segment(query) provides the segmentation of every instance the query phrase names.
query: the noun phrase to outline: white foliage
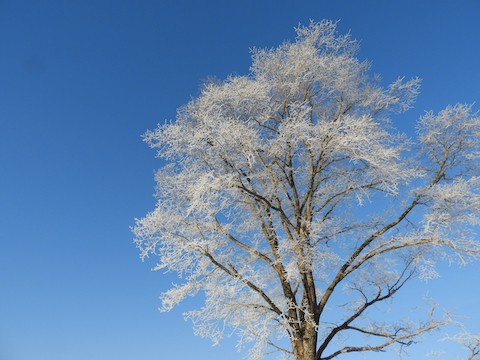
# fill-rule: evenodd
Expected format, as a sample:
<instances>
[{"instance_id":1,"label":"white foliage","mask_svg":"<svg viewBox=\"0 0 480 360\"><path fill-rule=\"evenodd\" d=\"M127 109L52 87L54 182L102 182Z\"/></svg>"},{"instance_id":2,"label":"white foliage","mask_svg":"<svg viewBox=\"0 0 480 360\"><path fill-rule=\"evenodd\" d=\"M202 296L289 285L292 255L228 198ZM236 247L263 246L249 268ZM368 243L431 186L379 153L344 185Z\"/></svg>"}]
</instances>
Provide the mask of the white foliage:
<instances>
[{"instance_id":1,"label":"white foliage","mask_svg":"<svg viewBox=\"0 0 480 360\"><path fill-rule=\"evenodd\" d=\"M253 49L251 73L247 76L232 76L224 82L204 85L200 95L179 110L176 121L162 125L145 134L145 140L167 164L157 172L156 209L138 221L133 229L142 258L153 256L158 260L155 270L176 271L183 280L162 295L162 311L169 311L186 297L202 292L206 298L204 306L185 315L193 321L196 333L218 343L226 333L236 332L242 345L251 342L250 357L259 360L268 349L273 349L288 357L293 356L285 341L294 347L308 329L319 333L319 342L327 346L332 339L328 337L342 321L359 322L368 306L393 296L414 274L426 279L436 277L435 262L444 257L456 257L464 262L480 253L480 247L472 232L479 223L480 196L478 171L480 120L467 105L450 106L436 115L430 112L421 118L418 127L420 156L408 155L415 142L394 129L389 118L390 112L403 112L412 106L419 89L419 78L406 81L400 78L384 89L380 84L380 79L369 75L370 64L356 59L358 44L348 36L337 36L335 22L324 21L297 28L296 42L286 42L276 49ZM433 321L409 334L395 331L395 326L359 323L364 332L391 339L407 340L440 323ZM336 300L341 298L346 312L337 318L335 325L322 323L322 318ZM354 291L362 296L349 296Z\"/></svg>"}]
</instances>

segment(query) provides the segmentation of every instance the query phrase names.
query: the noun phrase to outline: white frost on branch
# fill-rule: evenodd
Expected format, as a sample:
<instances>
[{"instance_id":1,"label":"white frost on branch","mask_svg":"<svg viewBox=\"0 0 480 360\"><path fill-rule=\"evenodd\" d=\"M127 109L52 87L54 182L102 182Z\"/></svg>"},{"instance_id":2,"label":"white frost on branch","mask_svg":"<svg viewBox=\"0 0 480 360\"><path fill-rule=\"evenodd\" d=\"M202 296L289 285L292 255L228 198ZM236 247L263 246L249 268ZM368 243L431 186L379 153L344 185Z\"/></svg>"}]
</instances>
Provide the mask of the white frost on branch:
<instances>
[{"instance_id":1,"label":"white frost on branch","mask_svg":"<svg viewBox=\"0 0 480 360\"><path fill-rule=\"evenodd\" d=\"M176 120L146 133L144 139L166 163L156 174L156 209L137 221L133 231L143 259L151 255L158 261L155 269L179 273L180 283L162 295L162 310L168 311L187 297L201 292L205 297L204 306L185 315L194 322L195 334L211 338L216 344L227 334L236 333L242 344L253 343L249 355L254 360L272 350L297 359L326 360L351 352L378 351L394 345L404 347L414 343L418 336L447 322L432 316L417 323L379 323L369 319L377 305L390 299L410 280L416 277L427 279L436 277L435 262L445 258L463 263L480 255L480 246L475 234L479 224L480 195L479 158L480 119L468 105L449 106L438 114L429 112L419 120L418 139L411 139L395 130L389 117L392 112L400 113L412 107L419 90L419 79L400 79L383 88L379 76L369 76L370 64L357 58L358 43L348 35L338 36L334 22L323 21L298 28L296 40L272 49L253 49L251 73L247 76L231 76L223 82L206 84L198 97L179 109ZM347 333L367 336L369 345L349 344L335 348L338 338L348 339Z\"/></svg>"}]
</instances>

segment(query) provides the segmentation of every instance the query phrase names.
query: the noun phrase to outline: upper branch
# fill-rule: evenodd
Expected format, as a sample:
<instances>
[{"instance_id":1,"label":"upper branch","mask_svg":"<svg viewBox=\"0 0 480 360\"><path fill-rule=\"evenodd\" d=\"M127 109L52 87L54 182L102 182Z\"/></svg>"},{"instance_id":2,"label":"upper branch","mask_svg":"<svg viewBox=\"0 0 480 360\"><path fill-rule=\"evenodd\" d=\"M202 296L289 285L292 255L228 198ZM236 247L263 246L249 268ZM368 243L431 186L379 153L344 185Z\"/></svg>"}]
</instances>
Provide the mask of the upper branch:
<instances>
[{"instance_id":1,"label":"upper branch","mask_svg":"<svg viewBox=\"0 0 480 360\"><path fill-rule=\"evenodd\" d=\"M416 194L413 200L401 214L394 220L375 232L360 245L341 267L325 292L319 304L321 311L322 311L328 301L336 286L350 273L349 268L352 267L355 269L359 267L354 264L356 260L360 255L371 243L402 222L407 216L419 203L425 192L441 181L446 170L445 165L449 156L445 153L445 157L443 161L440 165L435 176L432 180L423 190Z\"/></svg>"},{"instance_id":2,"label":"upper branch","mask_svg":"<svg viewBox=\"0 0 480 360\"><path fill-rule=\"evenodd\" d=\"M273 261L267 256L259 251L244 243L240 241L224 228L221 224L216 216L215 215L215 220L219 231L223 233L235 244L246 250L252 254L265 261L270 265L274 267Z\"/></svg>"}]
</instances>

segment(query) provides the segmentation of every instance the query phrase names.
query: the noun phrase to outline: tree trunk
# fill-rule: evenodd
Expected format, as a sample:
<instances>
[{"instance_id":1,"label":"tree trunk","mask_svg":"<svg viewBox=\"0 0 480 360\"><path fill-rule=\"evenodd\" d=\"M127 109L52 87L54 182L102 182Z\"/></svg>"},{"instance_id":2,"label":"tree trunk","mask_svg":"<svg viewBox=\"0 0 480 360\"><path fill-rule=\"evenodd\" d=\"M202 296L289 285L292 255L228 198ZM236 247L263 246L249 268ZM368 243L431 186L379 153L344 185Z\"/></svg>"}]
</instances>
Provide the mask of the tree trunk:
<instances>
[{"instance_id":1,"label":"tree trunk","mask_svg":"<svg viewBox=\"0 0 480 360\"><path fill-rule=\"evenodd\" d=\"M296 339L292 340L292 344L294 356L295 360L316 360L317 333L315 326L311 324L307 324L304 331L303 335Z\"/></svg>"}]
</instances>

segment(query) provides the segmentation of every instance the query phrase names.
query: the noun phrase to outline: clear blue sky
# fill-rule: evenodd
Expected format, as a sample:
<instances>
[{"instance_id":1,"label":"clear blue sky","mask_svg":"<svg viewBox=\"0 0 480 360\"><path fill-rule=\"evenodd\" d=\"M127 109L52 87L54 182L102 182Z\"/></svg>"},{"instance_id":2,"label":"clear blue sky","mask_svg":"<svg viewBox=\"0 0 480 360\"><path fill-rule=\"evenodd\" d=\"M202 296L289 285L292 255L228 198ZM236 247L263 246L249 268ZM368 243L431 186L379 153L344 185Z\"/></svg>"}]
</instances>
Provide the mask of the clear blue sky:
<instances>
[{"instance_id":1,"label":"clear blue sky","mask_svg":"<svg viewBox=\"0 0 480 360\"><path fill-rule=\"evenodd\" d=\"M388 82L399 76L420 76L423 80L422 91L415 108L405 115L399 127L412 130L414 120L425 110L438 110L452 102L476 102L480 110L480 0L446 1L324 0L270 1L96 0L0 0L0 360L132 360L189 359L193 356L198 360L242 359L245 354L235 352L232 340L213 348L209 341L194 337L189 323L183 321L181 312L196 304L193 300L172 313L160 315L158 295L174 280L173 276L149 271L152 264L141 263L128 227L153 208L153 170L161 165L141 139L141 134L167 119L174 118L176 108L195 96L202 80L212 75L222 79L230 73L245 74L250 66L249 47L271 47L294 37L293 27L310 19L340 19L340 32L349 31L362 42L360 57L371 59L374 69ZM472 331L480 332L479 263L460 270L442 265L440 279L427 283L413 282L401 299L415 302L427 292L445 308L471 317L464 320ZM410 352L413 359L423 359L428 348L440 346L452 351L447 359L455 359L454 348L436 342L432 336L427 343ZM393 359L389 354L382 354L379 359ZM363 359L358 354L344 359Z\"/></svg>"}]
</instances>

